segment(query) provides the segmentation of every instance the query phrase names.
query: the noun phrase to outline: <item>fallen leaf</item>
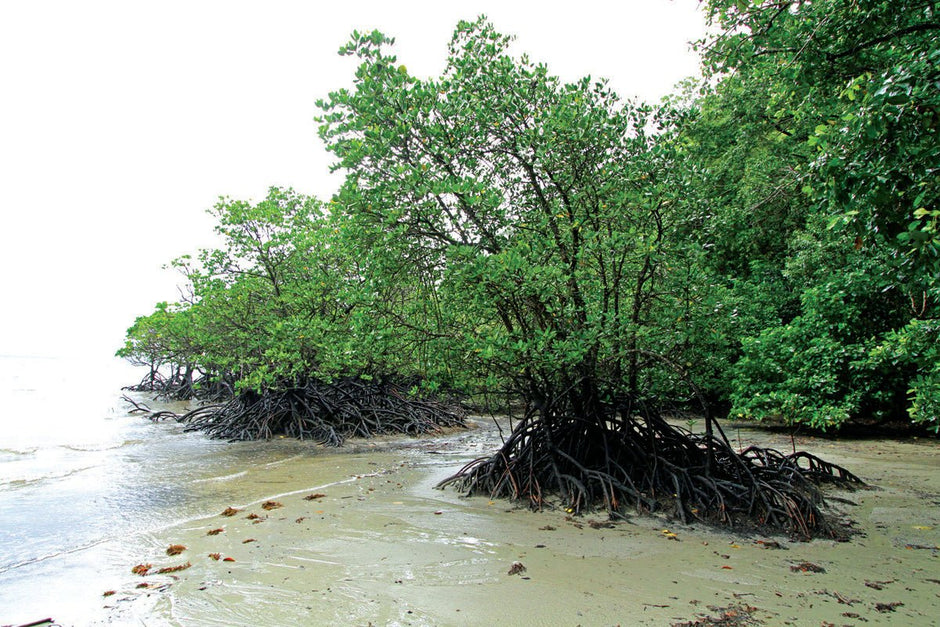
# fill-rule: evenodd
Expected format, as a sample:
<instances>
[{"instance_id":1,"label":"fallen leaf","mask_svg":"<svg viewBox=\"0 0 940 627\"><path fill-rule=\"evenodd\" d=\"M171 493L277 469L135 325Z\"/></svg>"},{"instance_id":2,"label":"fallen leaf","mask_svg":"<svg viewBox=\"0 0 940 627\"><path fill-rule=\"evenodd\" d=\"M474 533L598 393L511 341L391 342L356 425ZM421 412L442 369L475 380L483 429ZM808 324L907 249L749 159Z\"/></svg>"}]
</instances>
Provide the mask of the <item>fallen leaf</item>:
<instances>
[{"instance_id":1,"label":"fallen leaf","mask_svg":"<svg viewBox=\"0 0 940 627\"><path fill-rule=\"evenodd\" d=\"M108 597L113 595L117 593L116 592L115 590L108 590L104 592L102 596L104 597Z\"/></svg>"},{"instance_id":2,"label":"fallen leaf","mask_svg":"<svg viewBox=\"0 0 940 627\"><path fill-rule=\"evenodd\" d=\"M211 553L207 555L212 559L216 561L220 560L221 558L221 554L219 553Z\"/></svg>"},{"instance_id":3,"label":"fallen leaf","mask_svg":"<svg viewBox=\"0 0 940 627\"><path fill-rule=\"evenodd\" d=\"M235 562L236 560L234 558L230 557L226 557L221 561L228 562Z\"/></svg>"},{"instance_id":4,"label":"fallen leaf","mask_svg":"<svg viewBox=\"0 0 940 627\"><path fill-rule=\"evenodd\" d=\"M171 544L166 550L166 554L169 556L174 556L179 554L186 550L186 546L179 544Z\"/></svg>"},{"instance_id":5,"label":"fallen leaf","mask_svg":"<svg viewBox=\"0 0 940 627\"><path fill-rule=\"evenodd\" d=\"M256 539L252 538L248 538L244 540L243 539L242 544L252 543L250 542L256 542Z\"/></svg>"},{"instance_id":6,"label":"fallen leaf","mask_svg":"<svg viewBox=\"0 0 940 627\"><path fill-rule=\"evenodd\" d=\"M920 525L916 525L912 527L914 528L912 529L919 530L930 530L934 528L931 526Z\"/></svg>"},{"instance_id":7,"label":"fallen leaf","mask_svg":"<svg viewBox=\"0 0 940 627\"><path fill-rule=\"evenodd\" d=\"M208 536L212 536L220 534L224 532L224 528L216 528L218 529L213 529L208 531L207 534Z\"/></svg>"},{"instance_id":8,"label":"fallen leaf","mask_svg":"<svg viewBox=\"0 0 940 627\"><path fill-rule=\"evenodd\" d=\"M439 510L434 512L435 515L441 515L445 512Z\"/></svg>"},{"instance_id":9,"label":"fallen leaf","mask_svg":"<svg viewBox=\"0 0 940 627\"><path fill-rule=\"evenodd\" d=\"M731 570L733 569L732 567L727 565L724 565L720 567L723 569Z\"/></svg>"}]
</instances>

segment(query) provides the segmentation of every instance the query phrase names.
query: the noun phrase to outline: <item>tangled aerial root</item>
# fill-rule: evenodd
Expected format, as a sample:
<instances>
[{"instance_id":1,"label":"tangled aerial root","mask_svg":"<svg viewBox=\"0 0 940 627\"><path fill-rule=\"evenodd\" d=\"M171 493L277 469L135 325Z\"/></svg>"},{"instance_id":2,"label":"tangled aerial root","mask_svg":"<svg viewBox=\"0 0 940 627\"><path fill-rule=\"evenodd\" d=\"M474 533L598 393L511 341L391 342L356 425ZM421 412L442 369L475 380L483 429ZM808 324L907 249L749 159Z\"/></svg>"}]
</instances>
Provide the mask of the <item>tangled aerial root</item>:
<instances>
[{"instance_id":1,"label":"tangled aerial root","mask_svg":"<svg viewBox=\"0 0 940 627\"><path fill-rule=\"evenodd\" d=\"M552 494L561 499L561 506L574 512L602 505L614 516L630 505L642 512L669 511L684 522L699 521L743 527L759 527L806 538L822 535L837 536L841 532L819 510L824 503L818 484L832 483L847 487L860 486L864 482L848 471L803 451L787 455L773 449L754 447L736 452L718 427L719 436L693 433L667 422L659 414L623 415L612 412L598 420L530 412L517 424L497 454L476 460L439 484L439 488L452 485L464 493L527 500L534 507L541 507Z\"/></svg>"},{"instance_id":2,"label":"tangled aerial root","mask_svg":"<svg viewBox=\"0 0 940 627\"><path fill-rule=\"evenodd\" d=\"M178 367L173 367L168 375L154 368L136 384L121 388L127 391L153 393L157 396L169 400L183 400L198 399L210 402L219 402L234 396L234 386L232 382L223 377L216 377L201 373L197 376Z\"/></svg>"},{"instance_id":3,"label":"tangled aerial root","mask_svg":"<svg viewBox=\"0 0 940 627\"><path fill-rule=\"evenodd\" d=\"M186 431L202 431L211 437L233 441L267 439L280 435L302 439L312 439L327 445L338 446L348 437L358 436L363 437L395 433L416 434L436 432L445 427L464 426L464 416L459 407L436 401L411 398L393 383L367 381L355 378L347 378L329 383L310 379L305 385L274 391L241 393L220 404L202 406L175 418L186 425Z\"/></svg>"}]
</instances>

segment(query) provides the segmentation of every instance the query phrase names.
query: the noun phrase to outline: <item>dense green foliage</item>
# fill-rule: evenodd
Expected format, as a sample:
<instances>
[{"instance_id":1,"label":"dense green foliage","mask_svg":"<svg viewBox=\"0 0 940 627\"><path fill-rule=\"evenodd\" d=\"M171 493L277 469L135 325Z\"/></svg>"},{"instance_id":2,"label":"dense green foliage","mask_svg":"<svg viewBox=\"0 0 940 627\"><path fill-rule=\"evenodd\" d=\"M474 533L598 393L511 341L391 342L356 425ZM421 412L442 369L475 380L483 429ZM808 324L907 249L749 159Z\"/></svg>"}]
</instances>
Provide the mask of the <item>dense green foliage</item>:
<instances>
[{"instance_id":1,"label":"dense green foliage","mask_svg":"<svg viewBox=\"0 0 940 627\"><path fill-rule=\"evenodd\" d=\"M579 412L600 400L648 392L661 368L640 368L644 353L671 354L679 338L661 325L676 303L666 289L669 263L679 267L681 247L673 236L681 187L671 183L667 168L672 154L670 111L621 104L604 83L585 80L565 86L540 66L507 55L509 39L482 22L460 24L452 42L448 66L440 80L421 80L411 76L384 50L389 41L377 34L358 36L344 51L361 59L354 90L334 92L323 104L321 135L349 175L335 206L359 232L370 234L370 262L380 265L383 275L397 277L410 272L428 277L443 310L464 313L445 330L450 345L476 374L494 385L509 385L530 399L550 402L563 389ZM661 135L647 134L650 125L659 125Z\"/></svg>"},{"instance_id":2,"label":"dense green foliage","mask_svg":"<svg viewBox=\"0 0 940 627\"><path fill-rule=\"evenodd\" d=\"M711 253L705 265L753 303L744 318L758 324L733 338L741 353L728 374L733 413L745 417L782 419L821 428L836 427L848 420L870 423L907 418L937 429L937 357L935 350L940 242L937 238L937 169L940 164L938 133L940 95L940 23L934 1L733 2L717 0L708 3L714 23L723 30L704 46L706 67L718 81L698 102L699 114L691 134L699 138L690 160L705 167L697 191L705 194L706 218L699 236Z\"/></svg>"},{"instance_id":3,"label":"dense green foliage","mask_svg":"<svg viewBox=\"0 0 940 627\"><path fill-rule=\"evenodd\" d=\"M138 319L128 332L127 344L117 354L158 366L168 362L208 376L209 380L228 380L242 390L257 390L294 385L310 377L354 376L368 378L392 372L412 376L425 376L434 366L422 346L409 340L407 329L396 328L396 322L387 317L388 307L372 307L373 302L398 305L393 313L404 316L417 299L423 307L427 300L417 296L422 288L413 276L401 276L392 287L372 284L360 251L344 239L349 236L319 202L289 190L272 189L266 199L256 204L224 199L212 210L219 223L216 229L224 246L202 251L195 260L186 256L172 262L187 278L187 297L174 305L160 304L152 315Z\"/></svg>"},{"instance_id":4,"label":"dense green foliage","mask_svg":"<svg viewBox=\"0 0 940 627\"><path fill-rule=\"evenodd\" d=\"M563 84L542 65L509 54L511 41L482 19L458 25L440 78L413 77L388 50L393 41L379 33L356 34L340 52L359 61L353 88L335 91L320 103L320 136L348 178L329 204L278 188L258 204L223 199L214 209L222 246L173 263L187 277L186 297L136 320L119 355L172 372L177 386L192 393L215 386L246 391L286 388L316 378L401 376L428 391L510 392L543 410L543 417L592 416L638 403L703 401L738 416L836 429L847 421L866 424L903 419L940 429L940 189L937 182L940 163L940 22L934 2L918 0L707 1L714 32L702 46L707 81L656 107L620 100L602 80Z\"/></svg>"}]
</instances>

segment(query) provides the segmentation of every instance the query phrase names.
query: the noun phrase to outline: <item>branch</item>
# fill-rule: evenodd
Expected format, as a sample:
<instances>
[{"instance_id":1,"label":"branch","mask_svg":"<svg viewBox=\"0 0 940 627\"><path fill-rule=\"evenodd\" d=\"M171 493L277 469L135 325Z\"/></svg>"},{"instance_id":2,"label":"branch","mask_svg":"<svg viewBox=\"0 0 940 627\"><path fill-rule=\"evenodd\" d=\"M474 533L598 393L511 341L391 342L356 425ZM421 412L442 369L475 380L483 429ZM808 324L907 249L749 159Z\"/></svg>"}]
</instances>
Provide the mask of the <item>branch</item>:
<instances>
[{"instance_id":1,"label":"branch","mask_svg":"<svg viewBox=\"0 0 940 627\"><path fill-rule=\"evenodd\" d=\"M906 27L893 32L869 40L859 44L852 48L836 53L825 53L827 57L830 61L855 54L866 48L906 35L917 32L936 30L940 30L940 23L932 22L927 22Z\"/></svg>"}]
</instances>

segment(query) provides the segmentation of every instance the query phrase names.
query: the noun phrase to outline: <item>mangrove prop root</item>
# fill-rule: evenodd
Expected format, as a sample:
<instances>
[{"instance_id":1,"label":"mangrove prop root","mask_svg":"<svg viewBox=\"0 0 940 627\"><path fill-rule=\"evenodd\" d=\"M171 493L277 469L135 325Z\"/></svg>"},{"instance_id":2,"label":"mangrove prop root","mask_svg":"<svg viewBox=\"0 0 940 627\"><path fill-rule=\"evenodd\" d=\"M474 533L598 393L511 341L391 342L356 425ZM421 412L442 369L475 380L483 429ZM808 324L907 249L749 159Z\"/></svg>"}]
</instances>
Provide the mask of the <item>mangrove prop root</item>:
<instances>
[{"instance_id":1,"label":"mangrove prop root","mask_svg":"<svg viewBox=\"0 0 940 627\"><path fill-rule=\"evenodd\" d=\"M757 527L783 532L802 538L845 535L841 527L827 520L820 508L825 504L818 484L829 483L849 488L863 485L863 481L845 469L803 451L788 455L772 449L752 447L738 453L724 436L696 434L672 424L655 414L635 415L611 412L600 419L586 419L531 410L517 423L500 450L490 457L476 459L437 486L452 486L469 495L476 494L528 501L532 507L541 507L549 493L557 497L565 509L576 512L588 507L604 506L612 516L631 506L641 512L664 511L685 522L699 521L741 527Z\"/></svg>"},{"instance_id":2,"label":"mangrove prop root","mask_svg":"<svg viewBox=\"0 0 940 627\"><path fill-rule=\"evenodd\" d=\"M463 426L464 414L458 406L435 401L410 398L394 383L367 381L355 378L346 378L329 383L312 380L301 386L275 391L241 393L223 403L202 406L176 418L189 431L202 431L211 437L233 441L268 439L281 435L301 439L311 439L327 445L340 446L346 437L368 437L393 433L420 434L440 431L444 427Z\"/></svg>"},{"instance_id":3,"label":"mangrove prop root","mask_svg":"<svg viewBox=\"0 0 940 627\"><path fill-rule=\"evenodd\" d=\"M213 376L206 373L196 373L190 369L174 367L168 375L154 368L135 385L126 386L122 389L129 391L153 393L157 396L167 400L186 400L197 399L208 402L220 402L232 397L234 393L234 385L230 377ZM137 405L132 400L125 398L129 403Z\"/></svg>"}]
</instances>

